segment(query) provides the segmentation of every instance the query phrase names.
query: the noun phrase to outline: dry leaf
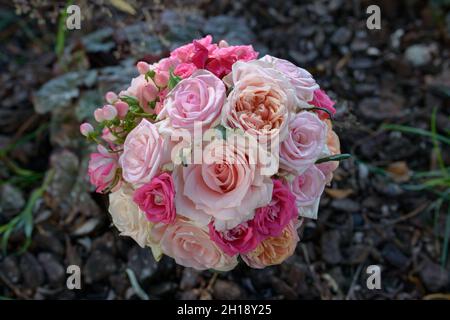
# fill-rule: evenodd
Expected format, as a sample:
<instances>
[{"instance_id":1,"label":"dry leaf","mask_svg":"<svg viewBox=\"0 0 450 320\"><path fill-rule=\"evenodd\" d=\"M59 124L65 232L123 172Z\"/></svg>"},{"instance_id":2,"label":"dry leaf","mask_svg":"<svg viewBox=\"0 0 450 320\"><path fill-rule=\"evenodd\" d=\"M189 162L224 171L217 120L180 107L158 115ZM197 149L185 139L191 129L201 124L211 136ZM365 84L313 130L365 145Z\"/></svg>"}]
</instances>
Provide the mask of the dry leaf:
<instances>
[{"instance_id":1,"label":"dry leaf","mask_svg":"<svg viewBox=\"0 0 450 320\"><path fill-rule=\"evenodd\" d=\"M110 0L111 4L118 9L122 11L130 14L133 15L137 12L136 11L130 4L125 1L121 0Z\"/></svg>"},{"instance_id":2,"label":"dry leaf","mask_svg":"<svg viewBox=\"0 0 450 320\"><path fill-rule=\"evenodd\" d=\"M387 169L391 176L394 180L396 182L405 182L409 180L410 178L410 171L408 167L406 162L402 161L401 161L390 163Z\"/></svg>"},{"instance_id":3,"label":"dry leaf","mask_svg":"<svg viewBox=\"0 0 450 320\"><path fill-rule=\"evenodd\" d=\"M338 189L326 188L325 191L329 196L335 199L341 199L346 198L353 193L353 190L351 189Z\"/></svg>"}]
</instances>

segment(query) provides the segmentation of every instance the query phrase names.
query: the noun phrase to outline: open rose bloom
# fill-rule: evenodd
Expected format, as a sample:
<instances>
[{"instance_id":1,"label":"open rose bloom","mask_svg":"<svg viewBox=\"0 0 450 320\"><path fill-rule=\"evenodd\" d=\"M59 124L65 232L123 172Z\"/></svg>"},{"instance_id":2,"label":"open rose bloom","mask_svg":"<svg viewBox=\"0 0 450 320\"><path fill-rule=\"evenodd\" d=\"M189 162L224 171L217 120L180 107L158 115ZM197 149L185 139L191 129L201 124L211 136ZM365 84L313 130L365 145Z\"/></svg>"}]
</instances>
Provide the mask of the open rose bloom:
<instances>
[{"instance_id":1,"label":"open rose bloom","mask_svg":"<svg viewBox=\"0 0 450 320\"><path fill-rule=\"evenodd\" d=\"M169 56L154 64L138 61L136 77L130 80L130 85L118 93L110 92L105 94L105 105L96 109L94 115L97 126L84 122L80 128L82 134L98 145L98 152L91 154L88 175L97 192L110 194L110 212L113 223L121 235L131 237L142 247L151 249L157 260L163 255L171 256L178 264L200 270L211 269L222 271L232 270L238 263L239 259L252 268L260 268L281 263L294 253L299 239L299 228L305 218L317 219L320 199L325 187L330 184L340 156L339 138L332 128L332 117L335 112L334 103L319 86L309 72L288 61L267 55L261 58L251 45L231 46L224 41L215 44L210 35L173 50Z\"/></svg>"}]
</instances>

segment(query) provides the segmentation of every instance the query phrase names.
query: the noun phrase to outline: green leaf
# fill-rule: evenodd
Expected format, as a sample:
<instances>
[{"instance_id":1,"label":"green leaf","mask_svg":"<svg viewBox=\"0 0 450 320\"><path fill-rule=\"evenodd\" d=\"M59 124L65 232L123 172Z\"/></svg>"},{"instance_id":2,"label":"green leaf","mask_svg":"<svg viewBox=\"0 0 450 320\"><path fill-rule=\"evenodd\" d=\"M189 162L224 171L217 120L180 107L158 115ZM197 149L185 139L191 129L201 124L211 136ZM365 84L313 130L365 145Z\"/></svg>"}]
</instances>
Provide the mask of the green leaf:
<instances>
[{"instance_id":1,"label":"green leaf","mask_svg":"<svg viewBox=\"0 0 450 320\"><path fill-rule=\"evenodd\" d=\"M315 163L318 164L331 161L339 161L344 160L352 157L351 156L350 154L335 154L337 155L328 156L317 160Z\"/></svg>"},{"instance_id":2,"label":"green leaf","mask_svg":"<svg viewBox=\"0 0 450 320\"><path fill-rule=\"evenodd\" d=\"M170 75L168 83L168 86L169 90L172 90L182 79L179 77L173 74L173 71L170 71Z\"/></svg>"},{"instance_id":3,"label":"green leaf","mask_svg":"<svg viewBox=\"0 0 450 320\"><path fill-rule=\"evenodd\" d=\"M145 80L148 81L150 79L152 79L152 81L155 75L155 71L153 70L149 70L145 75Z\"/></svg>"},{"instance_id":4,"label":"green leaf","mask_svg":"<svg viewBox=\"0 0 450 320\"><path fill-rule=\"evenodd\" d=\"M382 129L389 130L398 131L408 133L415 134L428 137L444 143L450 145L450 139L444 136L437 134L433 134L432 132L422 129L407 126L391 124L386 124L381 126Z\"/></svg>"}]
</instances>

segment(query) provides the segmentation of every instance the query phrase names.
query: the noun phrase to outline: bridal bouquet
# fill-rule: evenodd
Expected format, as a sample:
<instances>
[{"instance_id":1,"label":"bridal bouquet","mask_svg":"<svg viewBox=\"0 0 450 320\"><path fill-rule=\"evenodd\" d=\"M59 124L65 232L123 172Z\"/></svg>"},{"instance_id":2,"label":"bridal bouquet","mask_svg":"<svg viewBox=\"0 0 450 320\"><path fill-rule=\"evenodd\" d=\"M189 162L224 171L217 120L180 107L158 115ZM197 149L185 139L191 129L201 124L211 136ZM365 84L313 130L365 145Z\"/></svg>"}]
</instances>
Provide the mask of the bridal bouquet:
<instances>
[{"instance_id":1,"label":"bridal bouquet","mask_svg":"<svg viewBox=\"0 0 450 320\"><path fill-rule=\"evenodd\" d=\"M200 269L231 270L237 265L239 256L249 267L260 268L281 263L293 253L299 240L297 230L304 218L316 218L321 195L338 165L340 149L339 140L332 128L331 117L335 112L334 103L320 88L309 72L285 60L267 55L260 59L251 45L232 46L223 41L213 44L211 35L173 50L168 57L153 64L141 61L137 63L138 76L131 80L130 87L119 93L108 92L105 96L106 104L95 110L94 117L98 124L96 130L90 123L83 123L80 128L82 134L97 144L98 153L91 153L88 172L91 182L99 193L109 193L109 209L113 223L122 235L131 237L142 247L150 247L157 260L164 254L170 256L180 265Z\"/></svg>"}]
</instances>

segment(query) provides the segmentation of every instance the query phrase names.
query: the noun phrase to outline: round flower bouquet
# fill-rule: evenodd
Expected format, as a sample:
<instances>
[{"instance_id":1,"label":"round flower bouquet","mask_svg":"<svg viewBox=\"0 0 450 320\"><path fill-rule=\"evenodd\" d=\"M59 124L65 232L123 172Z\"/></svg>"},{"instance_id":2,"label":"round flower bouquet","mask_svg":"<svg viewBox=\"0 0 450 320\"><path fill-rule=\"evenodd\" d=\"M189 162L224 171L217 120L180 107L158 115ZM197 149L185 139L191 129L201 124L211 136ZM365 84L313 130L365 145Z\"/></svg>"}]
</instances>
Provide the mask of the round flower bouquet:
<instances>
[{"instance_id":1,"label":"round flower bouquet","mask_svg":"<svg viewBox=\"0 0 450 320\"><path fill-rule=\"evenodd\" d=\"M200 270L209 269L228 271L238 265L238 256L251 268L260 268L281 263L294 253L299 238L297 230L305 218L316 218L321 195L338 165L340 149L338 137L332 129L331 118L335 111L333 103L307 71L287 61L267 55L260 58L251 45L232 46L223 41L213 44L211 35L173 50L169 56L152 65L142 61L137 63L138 75L126 90L119 93L108 92L105 96L107 104L95 110L96 130L90 123L83 123L80 128L82 134L97 144L98 153L91 153L88 174L92 183L100 193L109 193L109 209L113 223L122 235L131 237L142 247L150 247L157 261L164 254L173 258L178 264Z\"/></svg>"}]
</instances>

